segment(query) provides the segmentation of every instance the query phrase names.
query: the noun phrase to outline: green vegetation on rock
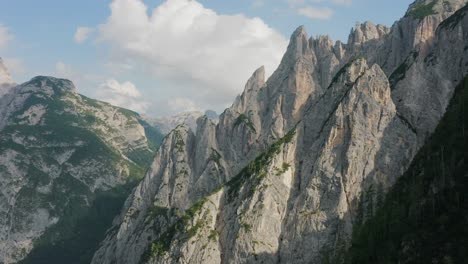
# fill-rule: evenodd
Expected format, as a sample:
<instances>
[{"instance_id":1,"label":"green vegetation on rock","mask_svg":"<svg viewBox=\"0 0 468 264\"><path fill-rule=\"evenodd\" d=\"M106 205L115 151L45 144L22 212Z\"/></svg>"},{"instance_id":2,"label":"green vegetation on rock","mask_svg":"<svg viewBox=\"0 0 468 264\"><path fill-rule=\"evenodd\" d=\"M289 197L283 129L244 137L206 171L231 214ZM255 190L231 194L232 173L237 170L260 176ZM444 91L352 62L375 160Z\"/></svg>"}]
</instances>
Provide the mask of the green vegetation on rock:
<instances>
[{"instance_id":1,"label":"green vegetation on rock","mask_svg":"<svg viewBox=\"0 0 468 264\"><path fill-rule=\"evenodd\" d=\"M142 120L137 113L82 96L67 88L72 86L70 81L46 77L36 77L24 85L31 94L19 110L13 113L8 124L0 135L0 156L7 152L15 151L18 170L26 172L22 187L16 196L15 211L12 230L20 232L27 231L32 212L44 208L50 216L56 218L57 222L49 226L41 236L33 241L34 248L21 263L89 263L100 241L104 239L106 230L110 228L114 217L119 213L126 198L147 170L162 139L162 135L158 131ZM131 129L140 124L144 127L147 136L146 141L137 142L138 147L132 147L114 125L105 118L115 118L123 123L122 127ZM38 124L30 124L30 117L22 115L33 107L44 110ZM101 177L106 177L102 185L94 189ZM38 117L39 111L31 116ZM110 115L104 115L105 111L109 111ZM3 166L0 170L7 172Z\"/></svg>"},{"instance_id":2,"label":"green vegetation on rock","mask_svg":"<svg viewBox=\"0 0 468 264\"><path fill-rule=\"evenodd\" d=\"M201 218L193 225L190 224L194 218L201 210L204 204L209 200L206 196L184 212L184 214L180 217L171 225L155 240L149 245L142 257L140 262L145 262L155 257L165 255L169 250L173 241L177 235L177 241L186 241L196 235L199 229L206 224ZM295 127L283 137L274 143L263 153L250 163L236 176L226 184L228 195L228 201L232 201L238 194L240 190L248 181L253 189L265 175L265 169L272 161L275 155L279 154L284 144L290 143L295 135ZM251 226L245 223L240 225L248 232L251 230ZM282 169L290 168L288 163L283 163ZM216 234L211 231L210 236L212 240L217 234L216 230ZM211 154L217 157L213 159L220 158L215 150ZM217 192L222 188L218 188L213 193ZM157 215L153 217L159 217Z\"/></svg>"},{"instance_id":3,"label":"green vegetation on rock","mask_svg":"<svg viewBox=\"0 0 468 264\"><path fill-rule=\"evenodd\" d=\"M191 207L185 211L183 215L179 218L165 231L155 240L151 243L149 247L145 252L142 257L142 261L144 262L148 260L157 256L163 256L170 248L172 242L177 234L183 234L180 240L185 241L196 235L197 231L203 224L202 220L197 221L194 226L189 225L190 221L200 212L203 206L207 202L208 198L203 198Z\"/></svg>"},{"instance_id":4,"label":"green vegetation on rock","mask_svg":"<svg viewBox=\"0 0 468 264\"><path fill-rule=\"evenodd\" d=\"M261 154L240 171L238 174L227 183L228 202L233 202L238 195L241 189L245 184L246 182L250 181L251 186L251 190L254 191L256 187L260 182L266 173L265 169L272 161L275 155L279 154L283 145L287 143L291 142L295 134L295 127L283 137L271 145L266 151Z\"/></svg>"},{"instance_id":5,"label":"green vegetation on rock","mask_svg":"<svg viewBox=\"0 0 468 264\"><path fill-rule=\"evenodd\" d=\"M104 239L107 229L111 226L113 218L119 213L124 202L134 184L129 184L98 193L93 197L93 203L89 208L84 206L85 201L76 196L71 197L63 212L61 221L47 230L45 234L35 241L33 249L24 260L20 262L21 264L54 263L68 263L72 264L85 263L90 263L92 257L100 242ZM67 193L63 193L60 195L67 195ZM71 191L76 192L76 190Z\"/></svg>"},{"instance_id":6,"label":"green vegetation on rock","mask_svg":"<svg viewBox=\"0 0 468 264\"><path fill-rule=\"evenodd\" d=\"M184 152L185 144L185 143L182 137L181 132L177 129L180 127L176 127L172 132L174 143L174 147L177 151L181 153Z\"/></svg>"},{"instance_id":7,"label":"green vegetation on rock","mask_svg":"<svg viewBox=\"0 0 468 264\"><path fill-rule=\"evenodd\" d=\"M209 156L209 161L213 161L214 162L219 166L220 166L221 154L216 150L212 148L211 151L210 158Z\"/></svg>"},{"instance_id":8,"label":"green vegetation on rock","mask_svg":"<svg viewBox=\"0 0 468 264\"><path fill-rule=\"evenodd\" d=\"M406 73L410 68L414 62L418 55L418 52L412 52L391 74L389 78L390 85L392 90L399 81L404 79L406 75Z\"/></svg>"},{"instance_id":9,"label":"green vegetation on rock","mask_svg":"<svg viewBox=\"0 0 468 264\"><path fill-rule=\"evenodd\" d=\"M459 23L464 17L466 14L467 9L468 11L468 4L466 4L466 5L457 11L451 16L445 20L440 23L439 28L449 28L453 30Z\"/></svg>"},{"instance_id":10,"label":"green vegetation on rock","mask_svg":"<svg viewBox=\"0 0 468 264\"><path fill-rule=\"evenodd\" d=\"M435 0L427 4L423 3L418 3L413 6L412 7L406 14L405 16L410 16L416 19L420 20L430 15L436 14L436 13L433 9L437 2Z\"/></svg>"},{"instance_id":11,"label":"green vegetation on rock","mask_svg":"<svg viewBox=\"0 0 468 264\"><path fill-rule=\"evenodd\" d=\"M254 125L250 118L251 117L243 113L239 115L235 121L233 127L235 128L242 124L244 124L250 129L254 132L256 132L255 126Z\"/></svg>"}]
</instances>

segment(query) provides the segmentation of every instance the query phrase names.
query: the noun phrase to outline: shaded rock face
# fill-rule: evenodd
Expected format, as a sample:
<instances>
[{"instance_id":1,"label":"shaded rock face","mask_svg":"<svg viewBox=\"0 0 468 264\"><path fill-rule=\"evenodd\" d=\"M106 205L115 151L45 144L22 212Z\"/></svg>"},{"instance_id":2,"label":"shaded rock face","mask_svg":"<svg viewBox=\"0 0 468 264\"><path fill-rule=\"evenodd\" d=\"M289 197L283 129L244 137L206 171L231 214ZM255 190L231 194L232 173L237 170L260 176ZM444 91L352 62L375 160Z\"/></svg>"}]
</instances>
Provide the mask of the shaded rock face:
<instances>
[{"instance_id":1,"label":"shaded rock face","mask_svg":"<svg viewBox=\"0 0 468 264\"><path fill-rule=\"evenodd\" d=\"M128 195L129 191L118 192L113 190L133 183L137 179L143 177L146 167L151 161L156 149L147 135L148 129L136 113L85 97L76 93L74 85L68 80L39 76L26 83L11 87L0 99L0 263L14 263L25 258L33 250L60 245L72 237L76 239L80 238L79 232L85 234L87 230L78 230L79 221L89 216L89 211L100 194L106 192L111 198L107 201L112 202L112 197ZM104 226L104 230L88 227L88 229L102 234L90 234L100 240L107 226L100 222L97 226ZM88 250L92 250L94 245L78 245ZM100 221L104 219L98 217L93 220ZM98 241L86 240L88 244ZM61 251L53 255L62 255ZM109 203L108 208L115 206Z\"/></svg>"},{"instance_id":2,"label":"shaded rock face","mask_svg":"<svg viewBox=\"0 0 468 264\"><path fill-rule=\"evenodd\" d=\"M465 145L460 143L466 139L465 129L468 124L466 117L468 78L466 75L464 80L457 86L445 114L435 130L415 156L406 172L401 176L385 196L379 199L377 211L360 223L356 221L353 225L352 243L346 254L345 263L442 263L446 262L457 263L464 263L468 257L468 253L465 249L468 242L468 231L465 227L468 214L468 204L458 201L466 201L466 196L468 189L466 182ZM419 213L407 213L408 210Z\"/></svg>"},{"instance_id":3,"label":"shaded rock face","mask_svg":"<svg viewBox=\"0 0 468 264\"><path fill-rule=\"evenodd\" d=\"M389 28L367 22L353 29L347 44L331 41L328 37L308 38L302 26L293 33L287 52L278 68L266 82L263 68L259 68L248 81L244 91L220 117L217 125L205 117L199 118L196 134L185 126L179 126L166 137L148 173L126 202L124 209L93 258L93 263L319 263L329 260L339 260L348 246L354 222L372 215L379 199L406 169L422 143L434 129L448 104L456 84L466 73L468 27L465 7L454 14L466 1L438 1L427 11L428 1L419 1L412 5L406 16ZM422 7L424 12L412 9Z\"/></svg>"}]
</instances>

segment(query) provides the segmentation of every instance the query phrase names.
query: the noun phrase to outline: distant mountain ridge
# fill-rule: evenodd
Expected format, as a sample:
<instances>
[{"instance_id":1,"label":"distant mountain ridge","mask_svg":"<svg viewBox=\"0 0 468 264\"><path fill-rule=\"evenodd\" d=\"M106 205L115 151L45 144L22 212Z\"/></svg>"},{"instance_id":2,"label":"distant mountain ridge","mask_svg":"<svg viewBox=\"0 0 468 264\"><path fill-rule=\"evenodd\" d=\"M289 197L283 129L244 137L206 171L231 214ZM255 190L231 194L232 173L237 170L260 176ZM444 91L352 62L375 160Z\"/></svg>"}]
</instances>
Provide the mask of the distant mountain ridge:
<instances>
[{"instance_id":1,"label":"distant mountain ridge","mask_svg":"<svg viewBox=\"0 0 468 264\"><path fill-rule=\"evenodd\" d=\"M162 139L162 134L144 121L137 113L79 95L71 81L50 77L38 76L23 84L10 86L0 100L0 263L15 263L24 258L24 263L50 262L55 263L89 262L95 247L111 224L112 219L121 207L124 199L131 189L144 175ZM3 75L2 80L12 80ZM91 225L85 223L90 220Z\"/></svg>"},{"instance_id":2,"label":"distant mountain ridge","mask_svg":"<svg viewBox=\"0 0 468 264\"><path fill-rule=\"evenodd\" d=\"M196 131L197 125L197 119L205 115L209 118L213 120L218 120L218 114L214 111L208 109L205 113L198 111L194 111L184 112L168 117L150 118L152 117L144 117L145 120L153 126L158 129L163 133L166 134L168 133L179 125L187 125L192 131Z\"/></svg>"}]
</instances>

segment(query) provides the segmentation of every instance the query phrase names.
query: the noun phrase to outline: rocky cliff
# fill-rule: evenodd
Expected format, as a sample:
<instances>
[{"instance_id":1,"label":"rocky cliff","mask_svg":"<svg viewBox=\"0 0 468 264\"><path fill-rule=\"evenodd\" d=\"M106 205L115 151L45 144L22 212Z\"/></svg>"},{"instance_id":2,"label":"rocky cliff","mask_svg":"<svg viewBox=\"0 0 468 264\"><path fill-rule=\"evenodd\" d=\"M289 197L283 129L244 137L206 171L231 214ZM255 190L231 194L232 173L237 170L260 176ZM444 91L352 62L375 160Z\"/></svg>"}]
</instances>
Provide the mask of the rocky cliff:
<instances>
[{"instance_id":1,"label":"rocky cliff","mask_svg":"<svg viewBox=\"0 0 468 264\"><path fill-rule=\"evenodd\" d=\"M120 209L125 198L138 180L142 178L154 155L162 136L141 119L136 113L85 97L77 93L73 84L68 80L39 76L23 84L10 86L0 100L0 263L13 263L23 259L25 263L74 263L90 261L91 254L111 222L113 217ZM11 78L0 78L12 83Z\"/></svg>"},{"instance_id":2,"label":"rocky cliff","mask_svg":"<svg viewBox=\"0 0 468 264\"><path fill-rule=\"evenodd\" d=\"M196 134L184 126L177 127L165 138L148 173L125 203L124 209L93 258L93 263L323 263L341 261L350 243L354 224L361 215L373 217L377 202L406 170L415 154L438 124L453 94L455 86L467 72L468 46L468 21L466 8L456 11L465 5L467 1L417 1L411 5L405 16L390 28L366 22L353 28L347 44L339 42L333 43L329 37L309 38L301 26L292 35L289 46L278 68L266 82L263 68L259 68L248 81L244 91L220 117L217 125L205 117L199 118Z\"/></svg>"},{"instance_id":3,"label":"rocky cliff","mask_svg":"<svg viewBox=\"0 0 468 264\"><path fill-rule=\"evenodd\" d=\"M418 152L407 171L398 180L385 197L381 197L375 201L377 211L365 217L363 208L358 209L358 216L354 228L351 245L346 254L346 263L464 263L468 257L468 252L465 250L468 244L468 208L467 197L468 185L466 180L465 147L461 142L466 142L466 128L468 121L466 116L468 77L463 80L457 87L445 114L434 133Z\"/></svg>"}]
</instances>

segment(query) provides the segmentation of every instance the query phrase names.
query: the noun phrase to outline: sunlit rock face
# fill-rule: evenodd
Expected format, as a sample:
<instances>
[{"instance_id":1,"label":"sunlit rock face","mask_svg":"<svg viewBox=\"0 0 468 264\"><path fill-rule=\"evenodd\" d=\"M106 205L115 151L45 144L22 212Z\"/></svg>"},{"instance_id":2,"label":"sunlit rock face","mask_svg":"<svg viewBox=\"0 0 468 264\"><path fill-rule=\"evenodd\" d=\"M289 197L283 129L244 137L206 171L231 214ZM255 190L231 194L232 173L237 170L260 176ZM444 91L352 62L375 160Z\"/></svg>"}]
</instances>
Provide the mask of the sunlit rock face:
<instances>
[{"instance_id":1,"label":"sunlit rock face","mask_svg":"<svg viewBox=\"0 0 468 264\"><path fill-rule=\"evenodd\" d=\"M146 176L128 198L122 211L94 256L93 263L321 263L325 259L339 260L347 249L355 220L371 215L379 199L407 169L416 152L436 126L444 113L456 85L467 72L468 24L465 8L454 14L467 1L418 1L411 5L405 16L389 28L368 22L358 25L351 31L348 43L334 42L327 36L309 38L302 26L292 34L289 46L278 68L267 81L261 66L247 82L243 93L220 115L218 124L205 117L198 118L196 132L184 125L176 127L164 140Z\"/></svg>"}]
</instances>

